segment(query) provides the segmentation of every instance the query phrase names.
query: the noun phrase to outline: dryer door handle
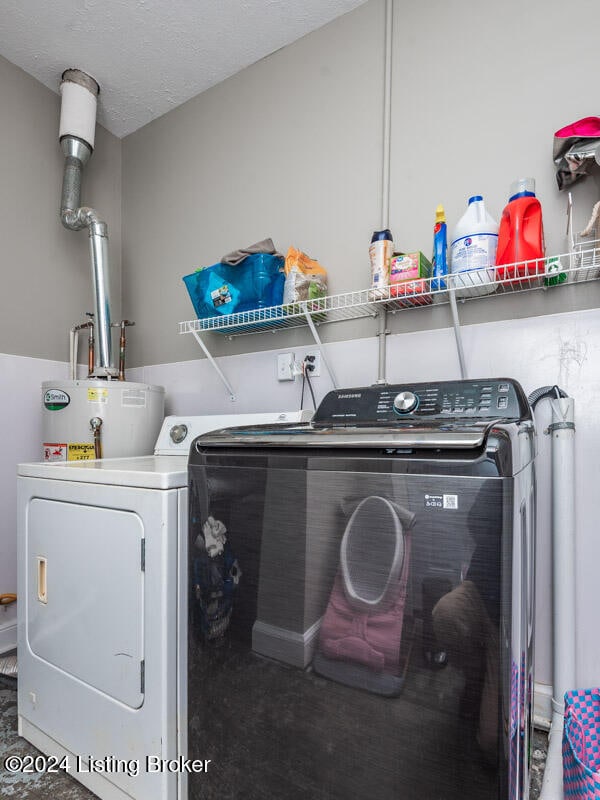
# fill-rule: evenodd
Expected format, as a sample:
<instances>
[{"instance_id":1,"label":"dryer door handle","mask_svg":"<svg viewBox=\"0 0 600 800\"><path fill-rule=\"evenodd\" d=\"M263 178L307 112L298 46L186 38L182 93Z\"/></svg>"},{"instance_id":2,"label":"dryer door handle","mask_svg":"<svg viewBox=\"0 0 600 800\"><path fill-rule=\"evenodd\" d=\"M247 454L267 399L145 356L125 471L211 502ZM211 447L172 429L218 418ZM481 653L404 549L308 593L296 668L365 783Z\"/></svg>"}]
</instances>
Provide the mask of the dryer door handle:
<instances>
[{"instance_id":1,"label":"dryer door handle","mask_svg":"<svg viewBox=\"0 0 600 800\"><path fill-rule=\"evenodd\" d=\"M38 556L37 559L37 593L38 601L44 604L47 604L47 558Z\"/></svg>"}]
</instances>

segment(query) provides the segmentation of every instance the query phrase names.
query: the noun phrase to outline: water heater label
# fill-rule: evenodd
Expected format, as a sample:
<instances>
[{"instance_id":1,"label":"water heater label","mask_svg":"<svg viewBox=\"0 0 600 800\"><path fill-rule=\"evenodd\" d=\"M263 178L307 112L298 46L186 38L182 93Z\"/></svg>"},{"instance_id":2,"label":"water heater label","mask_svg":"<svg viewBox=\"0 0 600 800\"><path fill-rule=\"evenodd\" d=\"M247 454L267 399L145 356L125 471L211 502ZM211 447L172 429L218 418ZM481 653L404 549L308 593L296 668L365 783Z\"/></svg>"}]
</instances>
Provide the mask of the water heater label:
<instances>
[{"instance_id":1,"label":"water heater label","mask_svg":"<svg viewBox=\"0 0 600 800\"><path fill-rule=\"evenodd\" d=\"M66 407L70 402L70 396L62 390L56 389L51 389L45 392L43 401L46 409L53 411L60 410Z\"/></svg>"},{"instance_id":2,"label":"water heater label","mask_svg":"<svg viewBox=\"0 0 600 800\"><path fill-rule=\"evenodd\" d=\"M122 392L121 405L124 407L129 406L146 407L146 391L143 390L130 389Z\"/></svg>"},{"instance_id":3,"label":"water heater label","mask_svg":"<svg viewBox=\"0 0 600 800\"><path fill-rule=\"evenodd\" d=\"M95 447L93 443L83 442L85 443L69 443L68 446L67 460L70 461L91 460L95 459Z\"/></svg>"},{"instance_id":4,"label":"water heater label","mask_svg":"<svg viewBox=\"0 0 600 800\"><path fill-rule=\"evenodd\" d=\"M88 402L104 403L108 403L108 389L89 388L87 391L87 398Z\"/></svg>"}]
</instances>

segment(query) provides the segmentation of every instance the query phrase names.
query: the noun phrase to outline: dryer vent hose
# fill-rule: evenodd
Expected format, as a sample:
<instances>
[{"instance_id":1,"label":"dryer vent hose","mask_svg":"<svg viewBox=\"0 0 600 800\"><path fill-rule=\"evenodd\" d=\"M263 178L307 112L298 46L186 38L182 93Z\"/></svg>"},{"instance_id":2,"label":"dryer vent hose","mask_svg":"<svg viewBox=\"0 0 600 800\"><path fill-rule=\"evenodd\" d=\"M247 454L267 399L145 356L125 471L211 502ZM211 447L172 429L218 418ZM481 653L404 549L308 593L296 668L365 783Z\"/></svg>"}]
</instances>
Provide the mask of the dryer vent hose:
<instances>
[{"instance_id":1,"label":"dryer vent hose","mask_svg":"<svg viewBox=\"0 0 600 800\"><path fill-rule=\"evenodd\" d=\"M528 401L533 410L538 402L547 397L556 398L564 398L568 397L567 393L556 385L552 386L547 386L541 387L533 391L528 397Z\"/></svg>"}]
</instances>

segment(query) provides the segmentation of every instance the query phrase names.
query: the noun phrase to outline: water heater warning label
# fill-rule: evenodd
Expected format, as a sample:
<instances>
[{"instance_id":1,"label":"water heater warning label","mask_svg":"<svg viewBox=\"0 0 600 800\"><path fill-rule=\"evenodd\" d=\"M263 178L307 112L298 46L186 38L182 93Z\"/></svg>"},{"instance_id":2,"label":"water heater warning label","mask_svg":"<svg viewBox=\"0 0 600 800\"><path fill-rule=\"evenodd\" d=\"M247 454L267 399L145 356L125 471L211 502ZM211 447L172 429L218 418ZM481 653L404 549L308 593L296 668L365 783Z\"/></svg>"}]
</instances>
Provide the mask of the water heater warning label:
<instances>
[{"instance_id":1,"label":"water heater warning label","mask_svg":"<svg viewBox=\"0 0 600 800\"><path fill-rule=\"evenodd\" d=\"M65 443L43 443L43 458L44 462L67 461L67 451L68 445Z\"/></svg>"}]
</instances>

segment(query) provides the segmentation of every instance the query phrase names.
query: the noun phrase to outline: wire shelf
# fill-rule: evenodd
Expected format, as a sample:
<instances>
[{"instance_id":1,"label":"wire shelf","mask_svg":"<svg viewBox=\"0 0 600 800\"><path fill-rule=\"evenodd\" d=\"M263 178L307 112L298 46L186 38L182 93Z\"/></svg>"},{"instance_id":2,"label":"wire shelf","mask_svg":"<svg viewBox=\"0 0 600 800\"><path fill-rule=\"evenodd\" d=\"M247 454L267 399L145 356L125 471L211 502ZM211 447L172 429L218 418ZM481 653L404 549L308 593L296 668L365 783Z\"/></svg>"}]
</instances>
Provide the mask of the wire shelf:
<instances>
[{"instance_id":1,"label":"wire shelf","mask_svg":"<svg viewBox=\"0 0 600 800\"><path fill-rule=\"evenodd\" d=\"M600 275L600 240L588 241L579 240L572 252L531 261L467 271L438 278L412 280L381 288L356 291L290 304L261 308L250 311L187 321L179 323L179 334L211 332L232 336L300 327L308 324L309 317L314 325L365 317L375 317L379 307L383 306L392 311L410 309L448 302L450 293L454 293L457 300L468 300L485 296L490 297L539 289L551 291L560 286L596 280Z\"/></svg>"}]
</instances>

